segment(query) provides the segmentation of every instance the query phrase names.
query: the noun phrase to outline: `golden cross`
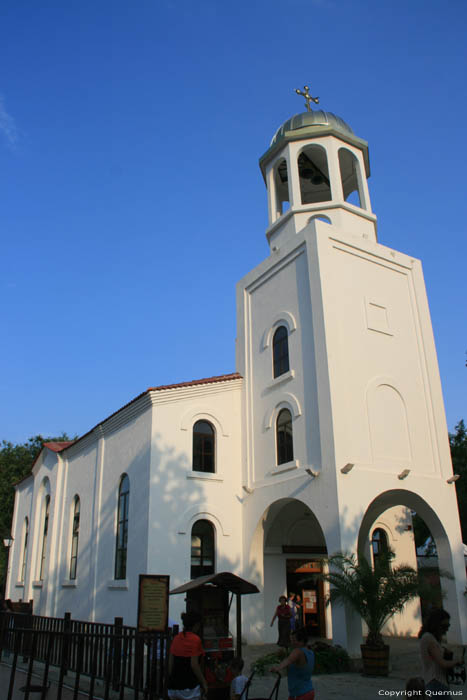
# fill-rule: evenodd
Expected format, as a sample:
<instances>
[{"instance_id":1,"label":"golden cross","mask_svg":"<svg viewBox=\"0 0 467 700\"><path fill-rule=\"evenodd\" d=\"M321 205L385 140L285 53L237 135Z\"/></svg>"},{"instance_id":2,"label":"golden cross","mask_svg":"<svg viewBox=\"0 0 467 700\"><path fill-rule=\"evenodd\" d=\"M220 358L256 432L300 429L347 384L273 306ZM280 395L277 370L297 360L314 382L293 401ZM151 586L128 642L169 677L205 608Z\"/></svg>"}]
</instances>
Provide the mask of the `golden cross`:
<instances>
[{"instance_id":1,"label":"golden cross","mask_svg":"<svg viewBox=\"0 0 467 700\"><path fill-rule=\"evenodd\" d=\"M312 101L316 104L320 103L319 102L319 97L312 97L309 93L309 86L304 85L304 92L298 89L295 89L295 92L299 95L305 97L306 101L306 105L307 111L311 112L310 101Z\"/></svg>"}]
</instances>

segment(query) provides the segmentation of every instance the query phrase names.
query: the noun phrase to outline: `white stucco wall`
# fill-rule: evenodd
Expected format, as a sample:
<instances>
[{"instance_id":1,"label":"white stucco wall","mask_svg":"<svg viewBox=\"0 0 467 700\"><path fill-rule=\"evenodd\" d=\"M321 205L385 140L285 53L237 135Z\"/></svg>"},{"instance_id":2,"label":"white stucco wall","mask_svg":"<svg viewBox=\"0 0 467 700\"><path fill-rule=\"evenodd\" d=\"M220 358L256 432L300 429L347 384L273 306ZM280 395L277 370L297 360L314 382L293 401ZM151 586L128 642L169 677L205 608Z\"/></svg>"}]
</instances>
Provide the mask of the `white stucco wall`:
<instances>
[{"instance_id":1,"label":"white stucco wall","mask_svg":"<svg viewBox=\"0 0 467 700\"><path fill-rule=\"evenodd\" d=\"M152 429L148 556L148 573L170 573L172 588L190 580L191 529L196 520L207 519L215 527L216 571L231 571L241 575L242 512L241 463L241 406L240 402L242 379L218 383L178 388L153 393L154 418ZM215 432L215 474L209 474L192 471L193 425L197 420L207 420L213 425ZM185 607L184 596L175 596L170 599L170 616L177 620Z\"/></svg>"},{"instance_id":2,"label":"white stucco wall","mask_svg":"<svg viewBox=\"0 0 467 700\"><path fill-rule=\"evenodd\" d=\"M16 498L15 539L9 585L11 599L34 599L34 613L61 617L67 611L76 619L112 621L115 616L123 616L126 624L135 624L138 587L138 574L146 571L148 519L148 490L152 412L150 402L144 399L132 404L59 455L45 447L30 477L18 486ZM128 575L126 581L114 581L114 573L118 490L121 477L125 472L130 479L129 540L127 563ZM39 582L39 575L43 522L43 482L48 479L51 498L47 554L43 580ZM74 497L80 497L80 517L77 577L70 582L71 529ZM27 572L23 586L17 583L21 570L22 544L21 531L26 514L30 519L30 535Z\"/></svg>"},{"instance_id":3,"label":"white stucco wall","mask_svg":"<svg viewBox=\"0 0 467 700\"><path fill-rule=\"evenodd\" d=\"M31 476L22 481L17 487L11 531L13 536L13 544L9 553L7 587L5 593L5 597L14 600L29 600L29 590L26 582L29 577L29 572L31 557L31 530L32 510L34 487L34 478ZM21 580L24 549L25 519L28 519L29 528L28 543L26 554L25 581Z\"/></svg>"}]
</instances>

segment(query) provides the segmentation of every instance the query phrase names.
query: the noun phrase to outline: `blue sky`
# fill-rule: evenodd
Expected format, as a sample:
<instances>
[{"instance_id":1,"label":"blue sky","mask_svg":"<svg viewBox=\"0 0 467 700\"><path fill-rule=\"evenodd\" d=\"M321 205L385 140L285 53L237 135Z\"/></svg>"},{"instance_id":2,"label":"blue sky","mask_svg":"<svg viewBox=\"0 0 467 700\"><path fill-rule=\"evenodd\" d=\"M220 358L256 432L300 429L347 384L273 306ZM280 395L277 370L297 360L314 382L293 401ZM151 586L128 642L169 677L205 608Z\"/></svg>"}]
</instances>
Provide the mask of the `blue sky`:
<instances>
[{"instance_id":1,"label":"blue sky","mask_svg":"<svg viewBox=\"0 0 467 700\"><path fill-rule=\"evenodd\" d=\"M257 162L278 126L304 106L292 89L308 84L321 99L320 107L344 118L369 145L372 174L369 183L381 243L422 259L442 377L449 429L467 413L466 324L467 197L465 172L466 58L467 5L464 0L287 0L255 0L226 3L210 0L114 0L48 1L4 0L0 8L0 215L1 249L0 438L18 442L36 434L81 434L148 387L235 371L235 282L268 255L266 193Z\"/></svg>"}]
</instances>

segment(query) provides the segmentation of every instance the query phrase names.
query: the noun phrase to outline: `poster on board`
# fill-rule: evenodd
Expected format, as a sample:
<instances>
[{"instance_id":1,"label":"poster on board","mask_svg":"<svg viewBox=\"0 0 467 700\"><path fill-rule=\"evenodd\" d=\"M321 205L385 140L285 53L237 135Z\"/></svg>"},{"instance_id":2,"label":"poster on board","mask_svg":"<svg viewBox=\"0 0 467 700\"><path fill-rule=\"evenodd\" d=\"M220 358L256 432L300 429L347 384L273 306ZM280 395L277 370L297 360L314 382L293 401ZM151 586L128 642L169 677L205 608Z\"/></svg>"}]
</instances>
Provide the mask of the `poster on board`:
<instances>
[{"instance_id":1,"label":"poster on board","mask_svg":"<svg viewBox=\"0 0 467 700\"><path fill-rule=\"evenodd\" d=\"M170 576L166 575L159 575L139 574L139 581L137 627L139 632L163 632L167 630L168 622L168 607L169 585Z\"/></svg>"},{"instance_id":2,"label":"poster on board","mask_svg":"<svg viewBox=\"0 0 467 700\"><path fill-rule=\"evenodd\" d=\"M318 609L317 602L317 590L302 590L303 606L303 610L305 614L317 613Z\"/></svg>"}]
</instances>

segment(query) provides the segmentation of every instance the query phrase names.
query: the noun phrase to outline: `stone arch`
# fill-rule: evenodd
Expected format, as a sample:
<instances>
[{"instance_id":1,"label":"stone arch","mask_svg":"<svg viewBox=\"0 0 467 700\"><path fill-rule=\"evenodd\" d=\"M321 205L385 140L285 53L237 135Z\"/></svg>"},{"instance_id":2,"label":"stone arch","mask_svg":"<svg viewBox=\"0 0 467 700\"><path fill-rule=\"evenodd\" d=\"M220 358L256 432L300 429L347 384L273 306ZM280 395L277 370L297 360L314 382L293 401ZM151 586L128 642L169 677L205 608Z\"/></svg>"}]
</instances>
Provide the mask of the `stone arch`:
<instances>
[{"instance_id":1,"label":"stone arch","mask_svg":"<svg viewBox=\"0 0 467 700\"><path fill-rule=\"evenodd\" d=\"M193 524L198 520L202 519L210 521L214 526L216 531L224 536L229 536L231 533L231 528L225 522L225 514L221 513L216 506L208 503L201 505L195 505L185 510L179 519L177 527L178 534L184 535L191 531Z\"/></svg>"},{"instance_id":2,"label":"stone arch","mask_svg":"<svg viewBox=\"0 0 467 700\"><path fill-rule=\"evenodd\" d=\"M229 437L229 433L226 427L226 422L225 418L217 413L214 415L208 406L196 405L198 406L192 406L182 417L180 421L180 430L185 431L191 431L194 424L199 420L205 420L211 423L216 430L216 433L225 437Z\"/></svg>"},{"instance_id":3,"label":"stone arch","mask_svg":"<svg viewBox=\"0 0 467 700\"><path fill-rule=\"evenodd\" d=\"M465 629L465 611L462 607L461 599L465 586L465 565L460 547L452 547L447 531L435 508L421 495L407 489L395 489L381 493L371 501L364 514L359 529L357 550L361 553L365 552L370 533L374 524L381 521L383 513L394 506L403 506L416 512L422 517L431 532L437 547L439 569L448 573L453 579L441 577L441 587L444 598L443 605L451 615L451 633L453 639L462 639L462 629Z\"/></svg>"},{"instance_id":4,"label":"stone arch","mask_svg":"<svg viewBox=\"0 0 467 700\"><path fill-rule=\"evenodd\" d=\"M282 325L287 328L289 336L297 329L297 323L294 315L290 312L284 310L275 315L271 322L262 335L261 350L262 351L266 350L271 344L273 336L278 327Z\"/></svg>"},{"instance_id":5,"label":"stone arch","mask_svg":"<svg viewBox=\"0 0 467 700\"><path fill-rule=\"evenodd\" d=\"M311 561L315 559L323 559L327 553L327 544L323 528L309 505L303 499L286 497L267 504L258 519L250 539L246 544L246 577L257 584L263 594L262 609L258 609L257 601L251 600L252 609L255 613L244 617L251 620L249 632L251 637L261 639L262 642L275 640L276 630L270 628L269 623L277 602L278 596L287 592L287 581L290 576L288 565L289 560ZM326 609L323 593L322 598L322 610L328 621L329 615ZM244 601L249 606L250 601Z\"/></svg>"},{"instance_id":6,"label":"stone arch","mask_svg":"<svg viewBox=\"0 0 467 700\"><path fill-rule=\"evenodd\" d=\"M360 208L364 208L364 203L363 180L361 170L361 166L358 158L349 148L341 147L338 151L338 159L344 200Z\"/></svg>"},{"instance_id":7,"label":"stone arch","mask_svg":"<svg viewBox=\"0 0 467 700\"><path fill-rule=\"evenodd\" d=\"M274 424L278 414L283 408L287 408L291 413L293 421L300 416L301 416L302 412L301 406L297 398L292 393L284 393L280 402L276 404L265 413L263 421L264 430L270 430Z\"/></svg>"},{"instance_id":8,"label":"stone arch","mask_svg":"<svg viewBox=\"0 0 467 700\"><path fill-rule=\"evenodd\" d=\"M269 225L273 224L284 214L290 209L291 199L291 190L290 161L288 152L287 150L277 156L275 160L267 166L266 175L266 183L268 195L269 213Z\"/></svg>"},{"instance_id":9,"label":"stone arch","mask_svg":"<svg viewBox=\"0 0 467 700\"><path fill-rule=\"evenodd\" d=\"M328 224L332 224L332 220L329 216L322 214L315 214L317 215L310 216L307 221L308 224L315 220L322 221Z\"/></svg>"},{"instance_id":10,"label":"stone arch","mask_svg":"<svg viewBox=\"0 0 467 700\"><path fill-rule=\"evenodd\" d=\"M275 191L275 198L277 209L277 217L281 216L290 206L290 197L289 188L290 176L288 163L286 156L282 156L277 159L273 166L273 179Z\"/></svg>"},{"instance_id":11,"label":"stone arch","mask_svg":"<svg viewBox=\"0 0 467 700\"><path fill-rule=\"evenodd\" d=\"M313 143L309 143L301 147L297 153L297 165L299 177L300 191L300 201L301 205L312 204L323 202L332 201L332 196L327 149L324 145Z\"/></svg>"}]
</instances>

